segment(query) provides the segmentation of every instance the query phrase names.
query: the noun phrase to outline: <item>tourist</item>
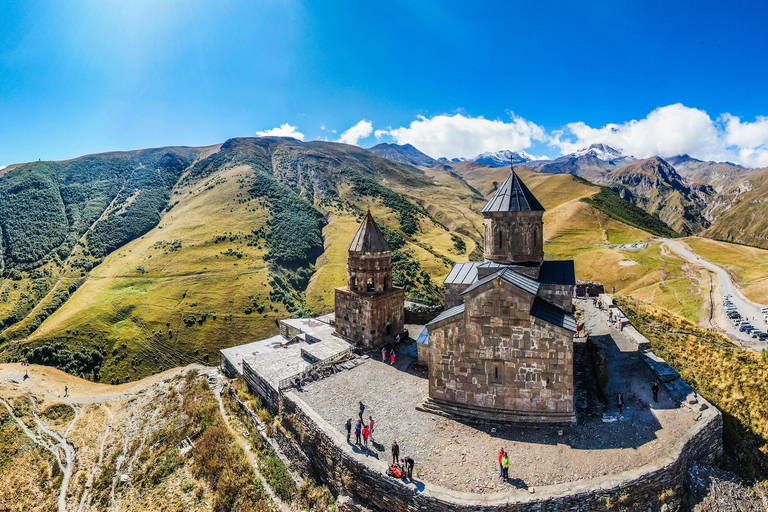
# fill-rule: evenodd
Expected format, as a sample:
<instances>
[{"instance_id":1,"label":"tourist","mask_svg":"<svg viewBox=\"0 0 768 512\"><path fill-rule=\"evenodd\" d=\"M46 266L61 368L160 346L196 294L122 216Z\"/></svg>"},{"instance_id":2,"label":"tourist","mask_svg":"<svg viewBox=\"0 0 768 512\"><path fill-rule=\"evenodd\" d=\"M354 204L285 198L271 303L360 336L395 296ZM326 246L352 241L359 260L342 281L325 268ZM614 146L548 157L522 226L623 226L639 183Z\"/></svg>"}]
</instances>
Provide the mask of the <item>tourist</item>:
<instances>
[{"instance_id":1,"label":"tourist","mask_svg":"<svg viewBox=\"0 0 768 512\"><path fill-rule=\"evenodd\" d=\"M25 374L23 380L27 380L29 378L28 371L25 371Z\"/></svg>"},{"instance_id":2,"label":"tourist","mask_svg":"<svg viewBox=\"0 0 768 512\"><path fill-rule=\"evenodd\" d=\"M65 392L64 397L67 397L68 395L68 386L65 385Z\"/></svg>"},{"instance_id":3,"label":"tourist","mask_svg":"<svg viewBox=\"0 0 768 512\"><path fill-rule=\"evenodd\" d=\"M413 476L414 460L410 457L406 457L400 461L404 463L407 474L408 479L411 483L413 480Z\"/></svg>"},{"instance_id":4,"label":"tourist","mask_svg":"<svg viewBox=\"0 0 768 512\"><path fill-rule=\"evenodd\" d=\"M370 415L369 418L369 434L371 438L371 441L373 441L372 435L374 430L374 421Z\"/></svg>"},{"instance_id":5,"label":"tourist","mask_svg":"<svg viewBox=\"0 0 768 512\"><path fill-rule=\"evenodd\" d=\"M391 364L394 365L395 363L395 352L394 347L393 347L390 353L391 359Z\"/></svg>"},{"instance_id":6,"label":"tourist","mask_svg":"<svg viewBox=\"0 0 768 512\"><path fill-rule=\"evenodd\" d=\"M616 397L615 402L619 410L619 413L621 414L623 413L623 409L624 403L623 396L621 392L619 392Z\"/></svg>"},{"instance_id":7,"label":"tourist","mask_svg":"<svg viewBox=\"0 0 768 512\"><path fill-rule=\"evenodd\" d=\"M359 415L360 421L362 424L363 418L363 414L365 409L365 405L364 405L361 400L359 403Z\"/></svg>"},{"instance_id":8,"label":"tourist","mask_svg":"<svg viewBox=\"0 0 768 512\"><path fill-rule=\"evenodd\" d=\"M507 479L509 478L508 473L510 463L510 459L508 454L505 451L504 454L502 458L502 478L506 480Z\"/></svg>"},{"instance_id":9,"label":"tourist","mask_svg":"<svg viewBox=\"0 0 768 512\"><path fill-rule=\"evenodd\" d=\"M361 442L362 424L363 423L359 420L356 425L355 429L356 441L356 445L360 446Z\"/></svg>"},{"instance_id":10,"label":"tourist","mask_svg":"<svg viewBox=\"0 0 768 512\"><path fill-rule=\"evenodd\" d=\"M387 351L386 347L382 347L381 353L382 355L382 362L386 362L386 357Z\"/></svg>"},{"instance_id":11,"label":"tourist","mask_svg":"<svg viewBox=\"0 0 768 512\"><path fill-rule=\"evenodd\" d=\"M347 434L347 440L348 444L350 442L351 426L351 418L350 418L346 421L345 426L345 427Z\"/></svg>"},{"instance_id":12,"label":"tourist","mask_svg":"<svg viewBox=\"0 0 768 512\"><path fill-rule=\"evenodd\" d=\"M654 382L651 389L652 389L654 401L657 402L658 402L658 400L659 386L657 382Z\"/></svg>"},{"instance_id":13,"label":"tourist","mask_svg":"<svg viewBox=\"0 0 768 512\"><path fill-rule=\"evenodd\" d=\"M370 433L370 429L367 425L363 427L362 432L363 437L364 441L364 445L367 454L368 448L368 441Z\"/></svg>"},{"instance_id":14,"label":"tourist","mask_svg":"<svg viewBox=\"0 0 768 512\"><path fill-rule=\"evenodd\" d=\"M392 458L392 463L395 464L397 463L399 455L399 445L398 445L396 440L394 440L391 448Z\"/></svg>"},{"instance_id":15,"label":"tourist","mask_svg":"<svg viewBox=\"0 0 768 512\"><path fill-rule=\"evenodd\" d=\"M505 451L503 447L499 452L498 457L499 466L500 470L499 477L503 477L503 465L502 461L504 456L506 452Z\"/></svg>"}]
</instances>

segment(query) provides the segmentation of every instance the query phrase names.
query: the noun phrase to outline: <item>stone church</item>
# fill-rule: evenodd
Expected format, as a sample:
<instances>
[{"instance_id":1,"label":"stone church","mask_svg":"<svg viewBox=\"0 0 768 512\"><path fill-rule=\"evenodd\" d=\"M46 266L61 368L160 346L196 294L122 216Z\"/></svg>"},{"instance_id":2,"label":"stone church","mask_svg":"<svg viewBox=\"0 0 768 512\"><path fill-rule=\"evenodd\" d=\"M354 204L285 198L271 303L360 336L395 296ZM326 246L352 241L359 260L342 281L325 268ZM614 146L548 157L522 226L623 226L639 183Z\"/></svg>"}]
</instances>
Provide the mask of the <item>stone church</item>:
<instances>
[{"instance_id":1,"label":"stone church","mask_svg":"<svg viewBox=\"0 0 768 512\"><path fill-rule=\"evenodd\" d=\"M571 313L575 278L573 261L545 261L543 247L543 207L513 170L482 210L484 218L484 262L457 263L444 281L446 310L427 325L428 338L429 398L423 407L453 415L497 421L542 424L575 424L574 395L573 339L577 324ZM339 308L337 291L337 323Z\"/></svg>"},{"instance_id":2,"label":"stone church","mask_svg":"<svg viewBox=\"0 0 768 512\"><path fill-rule=\"evenodd\" d=\"M367 347L374 347L392 340L394 336L403 332L404 322L404 289L392 286L392 265L390 248L369 210L365 216L348 249L347 276L347 285L335 289L335 319L336 333L344 338Z\"/></svg>"}]
</instances>

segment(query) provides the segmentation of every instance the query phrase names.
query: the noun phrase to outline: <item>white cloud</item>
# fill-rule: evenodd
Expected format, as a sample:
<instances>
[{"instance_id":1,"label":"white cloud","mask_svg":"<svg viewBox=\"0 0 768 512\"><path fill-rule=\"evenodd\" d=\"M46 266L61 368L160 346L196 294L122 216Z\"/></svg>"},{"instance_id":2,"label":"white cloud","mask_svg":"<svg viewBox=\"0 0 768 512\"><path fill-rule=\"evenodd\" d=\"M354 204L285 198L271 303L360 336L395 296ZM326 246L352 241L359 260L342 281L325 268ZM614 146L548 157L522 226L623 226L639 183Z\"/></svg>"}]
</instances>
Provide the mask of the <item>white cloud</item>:
<instances>
[{"instance_id":1,"label":"white cloud","mask_svg":"<svg viewBox=\"0 0 768 512\"><path fill-rule=\"evenodd\" d=\"M362 120L347 130L343 132L337 142L340 142L353 145L358 145L359 141L370 136L373 132L372 123L366 120Z\"/></svg>"},{"instance_id":2,"label":"white cloud","mask_svg":"<svg viewBox=\"0 0 768 512\"><path fill-rule=\"evenodd\" d=\"M489 120L482 117L468 117L461 114L450 115L440 115L429 118L421 116L407 127L376 131L376 136L390 135L399 144L409 143L430 156L451 158L462 157L473 157L485 152L507 149L514 151L520 151L531 147L533 141L545 141L547 138L543 128L520 117L512 115L512 121Z\"/></svg>"},{"instance_id":3,"label":"white cloud","mask_svg":"<svg viewBox=\"0 0 768 512\"><path fill-rule=\"evenodd\" d=\"M609 124L599 128L593 128L582 122L569 123L564 130L554 132L549 144L559 148L564 155L596 143L603 143L637 158L645 158L656 155L664 157L686 154L701 160L730 161L749 167L768 166L768 118L759 116L755 122L743 122L737 117L726 113L714 120L704 111L677 103L655 109L645 119L627 121L621 124Z\"/></svg>"},{"instance_id":4,"label":"white cloud","mask_svg":"<svg viewBox=\"0 0 768 512\"><path fill-rule=\"evenodd\" d=\"M337 134L337 130L333 129L331 129L327 128L324 124L321 124L321 130L326 131L328 131L335 134L336 132Z\"/></svg>"},{"instance_id":5,"label":"white cloud","mask_svg":"<svg viewBox=\"0 0 768 512\"><path fill-rule=\"evenodd\" d=\"M305 136L303 133L299 132L297 126L290 125L289 123L285 123L280 126L279 127L264 131L258 131L257 134L259 136L267 136L288 137L292 137L303 141Z\"/></svg>"}]
</instances>

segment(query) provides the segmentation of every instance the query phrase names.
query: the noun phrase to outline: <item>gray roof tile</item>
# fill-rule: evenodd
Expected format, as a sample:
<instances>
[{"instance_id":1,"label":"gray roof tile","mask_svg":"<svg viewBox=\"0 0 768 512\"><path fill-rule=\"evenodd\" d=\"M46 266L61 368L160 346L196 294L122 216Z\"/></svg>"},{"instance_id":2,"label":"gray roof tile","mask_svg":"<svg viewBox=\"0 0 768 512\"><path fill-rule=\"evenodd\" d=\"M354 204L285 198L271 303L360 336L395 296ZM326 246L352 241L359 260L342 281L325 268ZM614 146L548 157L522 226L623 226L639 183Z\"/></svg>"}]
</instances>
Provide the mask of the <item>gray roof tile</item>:
<instances>
[{"instance_id":1,"label":"gray roof tile","mask_svg":"<svg viewBox=\"0 0 768 512\"><path fill-rule=\"evenodd\" d=\"M518 273L511 269L506 267L499 270L499 271L489 275L482 279L477 281L461 293L462 295L466 294L487 283L497 278L501 278L525 291L534 295L537 293L540 283L533 279Z\"/></svg>"},{"instance_id":2,"label":"gray roof tile","mask_svg":"<svg viewBox=\"0 0 768 512\"><path fill-rule=\"evenodd\" d=\"M443 312L426 325L428 326L447 319L464 313L465 308L465 304L464 303L449 309Z\"/></svg>"},{"instance_id":3,"label":"gray roof tile","mask_svg":"<svg viewBox=\"0 0 768 512\"><path fill-rule=\"evenodd\" d=\"M483 213L490 212L517 211L544 211L543 207L513 170L482 210Z\"/></svg>"},{"instance_id":4,"label":"gray roof tile","mask_svg":"<svg viewBox=\"0 0 768 512\"><path fill-rule=\"evenodd\" d=\"M471 261L469 262L464 262L456 263L444 281L444 284L471 284L477 279L477 270L478 266L484 265L484 262L475 262Z\"/></svg>"},{"instance_id":5,"label":"gray roof tile","mask_svg":"<svg viewBox=\"0 0 768 512\"><path fill-rule=\"evenodd\" d=\"M530 314L535 317L573 332L576 332L576 322L574 317L556 306L537 296L533 302L531 307Z\"/></svg>"},{"instance_id":6,"label":"gray roof tile","mask_svg":"<svg viewBox=\"0 0 768 512\"><path fill-rule=\"evenodd\" d=\"M369 211L368 210L347 251L354 252L374 253L381 252L389 252L390 248L384 237Z\"/></svg>"}]
</instances>

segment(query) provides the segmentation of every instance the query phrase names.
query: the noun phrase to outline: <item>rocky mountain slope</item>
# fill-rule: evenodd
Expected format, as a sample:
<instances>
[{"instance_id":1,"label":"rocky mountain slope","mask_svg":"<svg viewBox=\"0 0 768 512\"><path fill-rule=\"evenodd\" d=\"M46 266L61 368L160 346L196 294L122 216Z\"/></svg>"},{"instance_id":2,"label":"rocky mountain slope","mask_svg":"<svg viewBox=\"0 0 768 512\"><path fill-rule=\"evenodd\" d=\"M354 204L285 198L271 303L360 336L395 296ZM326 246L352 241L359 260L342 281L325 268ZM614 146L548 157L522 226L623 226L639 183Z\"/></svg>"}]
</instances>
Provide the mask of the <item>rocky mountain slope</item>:
<instances>
[{"instance_id":1,"label":"rocky mountain slope","mask_svg":"<svg viewBox=\"0 0 768 512\"><path fill-rule=\"evenodd\" d=\"M410 144L401 145L389 143L382 143L367 149L370 151L389 160L397 163L430 167L434 166L438 161L423 153Z\"/></svg>"},{"instance_id":2,"label":"rocky mountain slope","mask_svg":"<svg viewBox=\"0 0 768 512\"><path fill-rule=\"evenodd\" d=\"M534 160L534 157L524 151L516 152L509 150L501 150L499 151L483 153L471 159L474 162L486 164L492 167L507 167L510 165L510 161L515 165L523 164L530 161Z\"/></svg>"}]
</instances>

